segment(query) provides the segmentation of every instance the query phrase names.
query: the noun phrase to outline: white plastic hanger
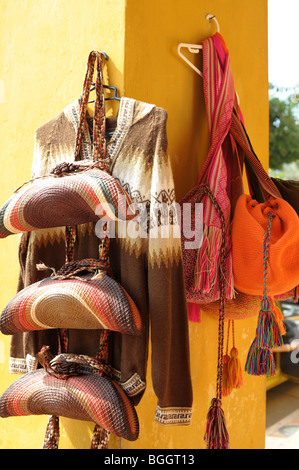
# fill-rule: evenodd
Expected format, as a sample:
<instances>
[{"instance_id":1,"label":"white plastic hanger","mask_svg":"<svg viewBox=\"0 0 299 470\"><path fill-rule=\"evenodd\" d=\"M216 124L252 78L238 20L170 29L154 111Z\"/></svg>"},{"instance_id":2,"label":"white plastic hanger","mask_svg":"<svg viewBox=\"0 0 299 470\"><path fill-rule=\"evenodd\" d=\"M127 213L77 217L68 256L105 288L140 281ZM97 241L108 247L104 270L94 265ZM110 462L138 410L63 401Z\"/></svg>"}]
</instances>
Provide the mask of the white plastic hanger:
<instances>
[{"instance_id":1,"label":"white plastic hanger","mask_svg":"<svg viewBox=\"0 0 299 470\"><path fill-rule=\"evenodd\" d=\"M197 73L202 77L203 77L203 75L201 71L190 61L186 57L181 51L181 48L187 48L190 53L198 54L201 49L202 49L202 45L184 43L180 43L178 46L178 53L181 58ZM220 29L219 24L215 16L211 14L206 15L206 17L208 21L214 20L216 24L217 28L217 32L220 33Z\"/></svg>"},{"instance_id":2,"label":"white plastic hanger","mask_svg":"<svg viewBox=\"0 0 299 470\"><path fill-rule=\"evenodd\" d=\"M197 54L202 49L202 45L185 43L180 43L178 46L178 53L181 58L197 73L202 77L203 77L202 71L198 69L193 63L189 61L181 51L181 48L187 48L190 53L194 53ZM206 19L211 22L212 19L216 24L217 28L217 32L220 33L220 29L219 24L215 16L211 14L206 14ZM239 104L240 104L240 100L237 92L235 91L238 103Z\"/></svg>"}]
</instances>

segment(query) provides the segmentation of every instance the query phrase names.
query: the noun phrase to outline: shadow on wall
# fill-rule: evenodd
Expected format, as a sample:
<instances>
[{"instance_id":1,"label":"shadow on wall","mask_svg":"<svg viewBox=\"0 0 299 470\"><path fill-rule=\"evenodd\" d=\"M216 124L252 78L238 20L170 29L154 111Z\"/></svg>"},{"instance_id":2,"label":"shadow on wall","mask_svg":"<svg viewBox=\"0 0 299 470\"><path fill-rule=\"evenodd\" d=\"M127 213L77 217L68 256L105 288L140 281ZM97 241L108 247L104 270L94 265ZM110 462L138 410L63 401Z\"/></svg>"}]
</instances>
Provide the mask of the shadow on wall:
<instances>
[{"instance_id":1,"label":"shadow on wall","mask_svg":"<svg viewBox=\"0 0 299 470\"><path fill-rule=\"evenodd\" d=\"M91 422L75 420L68 418L64 418L60 417L60 434L59 449L69 449L70 447L69 443L71 442L73 449L89 449L91 444L92 434L94 429L95 423ZM113 448L116 449L120 448L120 438L111 434L109 441L109 448ZM66 439L66 447L64 447L64 439Z\"/></svg>"}]
</instances>

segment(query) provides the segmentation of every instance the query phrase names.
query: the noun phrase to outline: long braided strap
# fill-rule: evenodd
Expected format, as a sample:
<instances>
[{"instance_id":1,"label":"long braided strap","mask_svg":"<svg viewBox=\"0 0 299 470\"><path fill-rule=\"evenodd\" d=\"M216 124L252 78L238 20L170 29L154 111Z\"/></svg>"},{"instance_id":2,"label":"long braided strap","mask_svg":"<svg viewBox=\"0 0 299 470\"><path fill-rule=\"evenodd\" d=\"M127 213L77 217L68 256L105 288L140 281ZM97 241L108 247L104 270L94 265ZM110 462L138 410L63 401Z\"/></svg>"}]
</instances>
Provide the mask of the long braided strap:
<instances>
[{"instance_id":1,"label":"long braided strap","mask_svg":"<svg viewBox=\"0 0 299 470\"><path fill-rule=\"evenodd\" d=\"M111 375L111 369L109 365L110 364L109 357L110 348L111 340L111 331L104 329L106 330L101 330L100 335L101 335L99 344L99 348L95 359L104 366L108 367L109 372ZM110 432L102 427L100 425L96 424L93 431L91 442L90 449L107 449L108 447L110 436Z\"/></svg>"},{"instance_id":2,"label":"long braided strap","mask_svg":"<svg viewBox=\"0 0 299 470\"><path fill-rule=\"evenodd\" d=\"M111 368L108 363L108 357L110 336L108 330L101 330L100 346L96 359L85 355L79 355L67 353L62 353L54 357L51 354L48 346L42 348L38 355L38 360L48 374L62 380L66 380L70 377L85 374L90 374L94 373L101 376L105 375L111 377ZM58 449L59 440L60 434L59 417L52 415L49 419L47 426L43 445L43 449ZM110 431L95 423L91 441L90 449L107 449L110 437Z\"/></svg>"},{"instance_id":3,"label":"long braided strap","mask_svg":"<svg viewBox=\"0 0 299 470\"><path fill-rule=\"evenodd\" d=\"M43 177L48 177L52 175L56 177L60 177L83 172L95 168L106 171L106 165L100 161L81 160L81 161L77 163L73 162L62 162L56 165L51 171L49 175Z\"/></svg>"},{"instance_id":4,"label":"long braided strap","mask_svg":"<svg viewBox=\"0 0 299 470\"><path fill-rule=\"evenodd\" d=\"M110 360L109 355L111 348L110 349L111 341L111 331L106 329L100 331L100 335L99 348L95 360L103 366L106 373L107 369L111 375ZM102 427L100 425L96 424L93 431L91 442L90 449L107 449L108 447L110 436L110 432Z\"/></svg>"},{"instance_id":5,"label":"long braided strap","mask_svg":"<svg viewBox=\"0 0 299 470\"><path fill-rule=\"evenodd\" d=\"M51 177L56 178L71 175L76 173L82 173L94 168L99 169L103 171L107 171L107 166L104 162L98 161L81 160L80 163L68 162L62 162L58 164L47 174L40 176L35 177L22 183L19 187L14 190L15 193L19 191L23 187L27 184L40 179L45 179Z\"/></svg>"},{"instance_id":6,"label":"long braided strap","mask_svg":"<svg viewBox=\"0 0 299 470\"><path fill-rule=\"evenodd\" d=\"M212 399L211 405L207 417L207 422L206 431L204 437L208 449L227 449L229 446L229 437L225 420L224 413L221 407L223 380L223 360L224 338L225 310L225 297L227 277L226 260L227 256L226 247L226 225L224 215L220 206L216 198L208 186L204 185L198 187L200 194L200 201L206 194L211 201L217 212L221 223L221 232L222 236L220 250L219 281L220 300L219 305L218 336L217 380L216 381L216 397Z\"/></svg>"},{"instance_id":7,"label":"long braided strap","mask_svg":"<svg viewBox=\"0 0 299 470\"><path fill-rule=\"evenodd\" d=\"M281 196L279 191L263 167L252 147L249 137L246 132L245 128L239 117L237 115L235 110L232 115L232 119L230 128L230 132L236 141L244 151L245 155L245 164L249 181L249 186L253 185L256 191L260 191L261 195L264 199L268 199L269 195L270 195L276 198Z\"/></svg>"},{"instance_id":8,"label":"long braided strap","mask_svg":"<svg viewBox=\"0 0 299 470\"><path fill-rule=\"evenodd\" d=\"M81 280L80 274L87 272L95 274L92 278L93 280L99 272L105 272L109 270L109 266L108 266L106 261L96 259L92 258L87 258L78 261L74 261L65 263L58 271L54 271L51 276L52 279L63 280L77 277Z\"/></svg>"},{"instance_id":9,"label":"long braided strap","mask_svg":"<svg viewBox=\"0 0 299 470\"><path fill-rule=\"evenodd\" d=\"M222 383L223 361L223 353L224 333L225 311L225 303L226 281L226 239L225 222L224 218L220 214L221 219L222 239L220 257L220 272L219 276L220 280L219 284L220 290L220 306L219 313L218 336L218 354L217 377L217 383L216 398L221 404L222 394Z\"/></svg>"},{"instance_id":10,"label":"long braided strap","mask_svg":"<svg viewBox=\"0 0 299 470\"><path fill-rule=\"evenodd\" d=\"M108 170L110 165L106 160L106 147L105 132L106 126L105 107L105 103L103 87L102 68L102 61L101 54L97 51L91 51L88 58L87 69L83 86L83 91L80 106L80 112L79 123L77 131L75 147L75 156L74 160L78 159L80 151L84 125L85 125L89 94L93 77L95 64L97 65L96 72L96 96L94 114L93 137L93 162L100 160L102 165L106 165ZM72 262L74 259L76 236L77 228L69 225L66 229L66 262ZM60 348L60 352L67 352L67 330L64 329L59 331L60 344L64 348Z\"/></svg>"},{"instance_id":11,"label":"long braided strap","mask_svg":"<svg viewBox=\"0 0 299 470\"><path fill-rule=\"evenodd\" d=\"M269 256L270 238L271 230L273 215L272 213L268 213L268 220L267 229L263 237L263 300L264 302L268 301L267 292L267 286L268 264Z\"/></svg>"},{"instance_id":12,"label":"long braided strap","mask_svg":"<svg viewBox=\"0 0 299 470\"><path fill-rule=\"evenodd\" d=\"M217 372L216 401L221 405L222 391L222 382L224 335L225 313L225 297L227 277L227 271L226 260L227 256L226 243L226 224L223 212L215 196L208 185L199 185L197 188L199 195L198 203L206 196L209 198L218 215L221 226L221 235L222 233L219 260L220 258L219 267L219 288L220 294L219 311L218 334L218 349Z\"/></svg>"},{"instance_id":13,"label":"long braided strap","mask_svg":"<svg viewBox=\"0 0 299 470\"><path fill-rule=\"evenodd\" d=\"M74 155L74 160L80 160L80 151L84 127L86 122L86 118L89 94L94 73L95 64L96 62L96 82L95 84L96 94L93 125L93 151L92 160L95 162L100 161L104 168L108 171L111 163L106 158L106 145L105 132L106 128L105 105L102 74L102 61L101 54L97 51L91 51L88 58L87 69L83 86L83 90L80 103L80 109L79 122L77 130ZM59 432L59 418L54 416L50 416L43 445L43 448L58 448ZM76 227L66 227L66 263L74 261L76 235ZM58 329L59 351L60 355L66 353L68 348L68 329ZM54 169L54 174L58 172L58 175L70 169L69 166L65 168Z\"/></svg>"},{"instance_id":14,"label":"long braided strap","mask_svg":"<svg viewBox=\"0 0 299 470\"><path fill-rule=\"evenodd\" d=\"M210 199L218 214L221 224L221 230L222 236L220 250L219 277L220 298L219 307L218 339L218 351L217 374L216 400L221 402L222 394L222 381L223 359L224 332L225 310L225 295L227 278L226 275L227 272L226 267L227 250L226 249L226 225L224 216L221 208L216 198L209 187L205 185L199 186L200 200L206 195Z\"/></svg>"},{"instance_id":15,"label":"long braided strap","mask_svg":"<svg viewBox=\"0 0 299 470\"><path fill-rule=\"evenodd\" d=\"M272 304L267 293L267 282L269 258L270 240L272 222L274 215L272 212L268 212L268 218L267 229L263 238L263 295L256 333L256 344L257 348L264 348L269 349L278 346L282 344L282 340L279 327L274 315L272 312Z\"/></svg>"},{"instance_id":16,"label":"long braided strap","mask_svg":"<svg viewBox=\"0 0 299 470\"><path fill-rule=\"evenodd\" d=\"M101 375L111 376L110 358L109 358L111 338L111 331L106 329L100 330L99 347L95 358L84 355L79 355L67 353L68 345L68 329L58 329L59 341L59 354L54 358L51 353L48 346L44 346L38 355L38 360L48 374L65 381L69 376L94 373ZM99 260L90 259L86 259L79 261L69 261L73 259L75 238L72 228L67 227L66 247L67 251L66 258L67 262L53 277L58 276L58 278L69 278L85 270L92 271L103 268L110 270L109 257L109 248L110 240L108 236L102 239L99 246ZM59 417L55 416L50 416L47 426L43 445L43 449L58 449L59 437L60 433L59 428ZM108 447L110 432L96 424L93 433L91 441L91 449L105 449Z\"/></svg>"},{"instance_id":17,"label":"long braided strap","mask_svg":"<svg viewBox=\"0 0 299 470\"><path fill-rule=\"evenodd\" d=\"M60 434L60 430L59 417L54 415L49 417L47 425L44 439L42 447L44 449L58 449L59 443ZM72 258L74 254L74 245L76 237L76 227L66 227L66 261ZM57 329L58 339L58 349L60 354L66 352L68 348L68 329ZM43 355L44 351L42 347L42 350L37 356L42 364L46 364L49 359L49 354L48 352L44 358Z\"/></svg>"},{"instance_id":18,"label":"long braided strap","mask_svg":"<svg viewBox=\"0 0 299 470\"><path fill-rule=\"evenodd\" d=\"M106 362L101 360L99 355L95 358L86 355L67 353L62 353L52 358L49 350L49 346L44 346L38 354L38 360L48 374L62 380L67 380L69 377L87 374L93 374L111 376L111 367Z\"/></svg>"},{"instance_id":19,"label":"long braided strap","mask_svg":"<svg viewBox=\"0 0 299 470\"><path fill-rule=\"evenodd\" d=\"M94 429L91 441L90 449L107 449L108 447L110 436L110 431L107 430L97 424L96 424L94 428Z\"/></svg>"},{"instance_id":20,"label":"long braided strap","mask_svg":"<svg viewBox=\"0 0 299 470\"><path fill-rule=\"evenodd\" d=\"M49 417L49 418L45 434L45 436L42 448L45 449L58 449L58 446L60 434L59 421L59 417L53 415Z\"/></svg>"},{"instance_id":21,"label":"long braided strap","mask_svg":"<svg viewBox=\"0 0 299 470\"><path fill-rule=\"evenodd\" d=\"M197 189L199 196L198 203L206 196L209 198L218 215L221 226L221 234L222 234L220 247L219 280L220 299L219 308L218 338L218 350L217 373L216 400L221 406L222 390L222 382L223 360L224 329L225 315L225 297L227 278L227 271L226 260L227 256L226 243L226 224L223 212L215 196L208 185L199 185Z\"/></svg>"},{"instance_id":22,"label":"long braided strap","mask_svg":"<svg viewBox=\"0 0 299 470\"><path fill-rule=\"evenodd\" d=\"M59 417L54 415L49 417L45 435L42 448L45 449L58 449L60 433L59 426ZM76 226L67 226L65 229L65 238L66 258L66 262L71 262L74 258L75 245L76 237ZM58 350L59 354L66 353L68 349L68 330L64 328L57 330L58 338Z\"/></svg>"},{"instance_id":23,"label":"long braided strap","mask_svg":"<svg viewBox=\"0 0 299 470\"><path fill-rule=\"evenodd\" d=\"M100 330L100 338L98 351L96 355L95 360L109 368L110 360L111 342L112 340L111 331L106 329ZM97 424L96 424L94 428L92 437L91 442L90 449L107 449L108 447L110 436L110 432ZM99 247L99 260L107 266L108 266L108 271L112 276L109 259L109 252L110 240L107 236L101 240Z\"/></svg>"},{"instance_id":24,"label":"long braided strap","mask_svg":"<svg viewBox=\"0 0 299 470\"><path fill-rule=\"evenodd\" d=\"M83 87L83 91L80 104L80 113L75 146L74 159L76 160L80 159L79 157L84 127L86 120L86 116L91 85L92 83L95 65L96 62L96 78L95 87L96 93L93 124L93 154L92 159L95 161L99 160L105 163L106 159L106 141L105 136L106 128L105 103L103 87L102 68L102 59L101 54L97 51L91 51L89 55L86 74ZM109 169L109 165L107 161L107 166Z\"/></svg>"}]
</instances>

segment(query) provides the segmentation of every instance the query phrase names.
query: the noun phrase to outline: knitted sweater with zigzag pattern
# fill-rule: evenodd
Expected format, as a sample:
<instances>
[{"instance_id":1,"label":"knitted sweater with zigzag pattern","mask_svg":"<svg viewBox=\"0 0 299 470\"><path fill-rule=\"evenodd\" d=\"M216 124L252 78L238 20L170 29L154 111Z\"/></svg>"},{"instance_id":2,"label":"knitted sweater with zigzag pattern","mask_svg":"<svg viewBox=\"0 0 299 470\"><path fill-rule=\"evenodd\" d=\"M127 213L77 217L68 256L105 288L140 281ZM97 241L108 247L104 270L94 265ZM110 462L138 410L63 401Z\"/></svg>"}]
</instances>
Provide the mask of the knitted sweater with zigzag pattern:
<instances>
[{"instance_id":1,"label":"knitted sweater with zigzag pattern","mask_svg":"<svg viewBox=\"0 0 299 470\"><path fill-rule=\"evenodd\" d=\"M155 419L162 424L189 424L191 418L192 396L189 355L188 320L185 298L179 225L175 208L175 193L170 161L167 152L167 139L166 132L167 112L161 108L129 98L122 98L113 135L107 143L107 151L110 157L112 174L124 187L143 214L137 231L128 222L116 231L110 242L110 260L114 275L132 297L140 311L145 328L141 336L132 336L113 333L111 360L114 375L126 392L137 404L143 396L146 385L148 351L151 350L151 367L153 387L158 400ZM48 174L55 165L64 161L72 161L79 110L79 99L62 110L59 115L43 125L36 131L32 173L34 177ZM43 278L49 274L36 270L36 264L41 262L58 270L65 262L65 231L63 227L22 234L19 248L20 270L18 290ZM49 345L55 354L57 347L57 332L53 330L14 334L11 341L10 368L11 373L24 373L37 367L36 355L44 344ZM78 225L74 259L92 257L97 258L99 241L95 224ZM69 352L94 356L97 351L99 335L98 330L69 330ZM81 150L83 159L90 159L92 155L92 142L89 128L86 124ZM161 208L172 208L167 219L161 217Z\"/></svg>"}]
</instances>

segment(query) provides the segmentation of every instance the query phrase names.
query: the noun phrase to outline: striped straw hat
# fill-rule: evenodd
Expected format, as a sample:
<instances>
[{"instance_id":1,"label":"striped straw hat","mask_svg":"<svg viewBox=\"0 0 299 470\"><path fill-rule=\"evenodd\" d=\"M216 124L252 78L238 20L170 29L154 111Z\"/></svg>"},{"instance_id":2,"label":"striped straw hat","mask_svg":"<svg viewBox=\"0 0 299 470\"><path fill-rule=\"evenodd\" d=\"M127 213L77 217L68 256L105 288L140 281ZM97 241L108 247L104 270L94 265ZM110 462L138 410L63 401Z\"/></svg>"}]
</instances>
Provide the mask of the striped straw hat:
<instances>
[{"instance_id":1,"label":"striped straw hat","mask_svg":"<svg viewBox=\"0 0 299 470\"><path fill-rule=\"evenodd\" d=\"M53 171L53 175L36 179L13 194L3 205L0 209L0 238L5 238L12 234L33 231L37 229L65 226L70 226L97 221L104 215L111 220L126 220L134 218L136 214L133 209L132 202L127 194L118 181L93 161L84 161L79 164L63 164L67 166Z\"/></svg>"},{"instance_id":2,"label":"striped straw hat","mask_svg":"<svg viewBox=\"0 0 299 470\"><path fill-rule=\"evenodd\" d=\"M138 308L126 290L103 269L99 260L87 259L77 262L67 263L62 269L50 277L34 283L20 291L12 298L3 310L0 319L0 329L3 334L12 334L16 332L57 328L78 329L107 329L126 334L137 335L142 331L142 323ZM94 272L88 272L90 264L90 270Z\"/></svg>"},{"instance_id":3,"label":"striped straw hat","mask_svg":"<svg viewBox=\"0 0 299 470\"><path fill-rule=\"evenodd\" d=\"M19 378L9 386L0 398L0 417L5 418L15 416L42 415L55 415L80 420L91 421L120 437L132 441L137 439L139 432L138 418L133 404L131 400L117 383L108 377L93 373L75 376L70 376L66 381L51 375L43 369L38 369Z\"/></svg>"}]
</instances>

